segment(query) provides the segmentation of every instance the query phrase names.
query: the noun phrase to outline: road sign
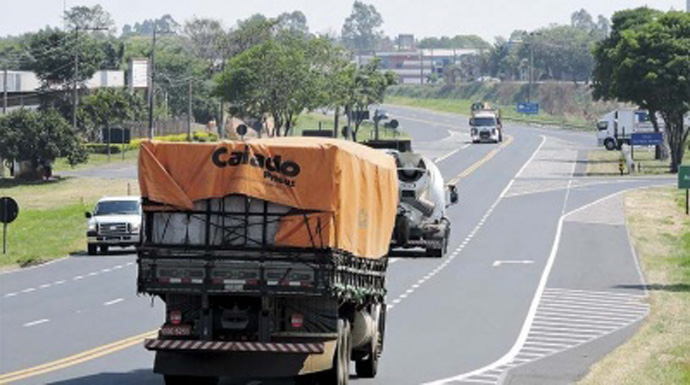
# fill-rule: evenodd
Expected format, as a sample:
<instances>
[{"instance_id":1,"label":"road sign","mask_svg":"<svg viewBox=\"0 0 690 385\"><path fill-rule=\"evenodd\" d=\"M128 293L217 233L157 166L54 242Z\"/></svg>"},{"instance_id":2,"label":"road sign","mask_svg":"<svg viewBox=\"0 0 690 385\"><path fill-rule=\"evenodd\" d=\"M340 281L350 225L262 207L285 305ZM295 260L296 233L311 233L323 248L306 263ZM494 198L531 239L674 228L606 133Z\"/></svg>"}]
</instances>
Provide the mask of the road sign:
<instances>
[{"instance_id":1,"label":"road sign","mask_svg":"<svg viewBox=\"0 0 690 385\"><path fill-rule=\"evenodd\" d=\"M131 139L131 133L130 129L126 128L112 128L108 129L103 127L102 131L103 143L122 144L129 144Z\"/></svg>"},{"instance_id":2,"label":"road sign","mask_svg":"<svg viewBox=\"0 0 690 385\"><path fill-rule=\"evenodd\" d=\"M517 106L517 111L518 113L534 115L538 115L539 113L539 104L537 103L518 103Z\"/></svg>"},{"instance_id":3,"label":"road sign","mask_svg":"<svg viewBox=\"0 0 690 385\"><path fill-rule=\"evenodd\" d=\"M3 254L7 253L6 252L6 240L7 224L13 222L17 217L19 210L18 206L15 200L9 197L2 197L0 200L0 222L3 223Z\"/></svg>"},{"instance_id":4,"label":"road sign","mask_svg":"<svg viewBox=\"0 0 690 385\"><path fill-rule=\"evenodd\" d=\"M0 200L0 223L5 223L5 224L13 222L16 218L18 214L19 210L18 206L15 200L9 197L2 197Z\"/></svg>"},{"instance_id":5,"label":"road sign","mask_svg":"<svg viewBox=\"0 0 690 385\"><path fill-rule=\"evenodd\" d=\"M631 145L636 146L642 146L659 145L663 144L663 133L659 132L660 133L633 133L631 136Z\"/></svg>"},{"instance_id":6,"label":"road sign","mask_svg":"<svg viewBox=\"0 0 690 385\"><path fill-rule=\"evenodd\" d=\"M681 165L680 167L679 165L678 178L678 188L681 189L690 189L690 165Z\"/></svg>"}]
</instances>

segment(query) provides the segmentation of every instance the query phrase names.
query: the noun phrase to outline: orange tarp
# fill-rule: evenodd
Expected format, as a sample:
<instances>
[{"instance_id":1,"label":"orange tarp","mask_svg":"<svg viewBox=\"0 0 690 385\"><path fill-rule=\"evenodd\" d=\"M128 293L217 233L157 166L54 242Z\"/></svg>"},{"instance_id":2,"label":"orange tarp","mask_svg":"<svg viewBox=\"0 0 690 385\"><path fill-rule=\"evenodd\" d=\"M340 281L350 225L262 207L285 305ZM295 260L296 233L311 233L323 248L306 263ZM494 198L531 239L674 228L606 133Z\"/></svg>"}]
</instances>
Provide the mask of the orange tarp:
<instances>
[{"instance_id":1,"label":"orange tarp","mask_svg":"<svg viewBox=\"0 0 690 385\"><path fill-rule=\"evenodd\" d=\"M199 143L168 143L152 141L142 141L139 162L139 180L142 196L156 202L163 203L184 210L192 210L194 201L240 194L299 209L321 211L304 218L286 218L281 223L275 242L279 246L313 247L315 228L320 228L319 246L339 248L361 257L379 258L387 253L394 224L398 198L397 172L394 158L384 153L352 142L332 139L300 138L259 139L243 142Z\"/></svg>"}]
</instances>

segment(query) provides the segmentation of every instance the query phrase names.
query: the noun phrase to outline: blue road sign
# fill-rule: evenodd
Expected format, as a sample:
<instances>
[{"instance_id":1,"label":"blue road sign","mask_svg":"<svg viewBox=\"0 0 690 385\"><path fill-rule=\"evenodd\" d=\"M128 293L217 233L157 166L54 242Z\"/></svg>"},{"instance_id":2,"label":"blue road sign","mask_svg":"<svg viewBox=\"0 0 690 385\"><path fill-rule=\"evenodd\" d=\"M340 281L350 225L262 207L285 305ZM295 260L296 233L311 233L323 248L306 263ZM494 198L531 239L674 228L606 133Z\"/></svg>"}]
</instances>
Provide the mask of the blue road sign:
<instances>
[{"instance_id":1,"label":"blue road sign","mask_svg":"<svg viewBox=\"0 0 690 385\"><path fill-rule=\"evenodd\" d=\"M655 133L633 133L631 136L631 145L641 146L658 145L663 144L663 133Z\"/></svg>"},{"instance_id":2,"label":"blue road sign","mask_svg":"<svg viewBox=\"0 0 690 385\"><path fill-rule=\"evenodd\" d=\"M539 113L539 104L537 103L518 103L517 106L517 111L518 113L534 115L538 115Z\"/></svg>"}]
</instances>

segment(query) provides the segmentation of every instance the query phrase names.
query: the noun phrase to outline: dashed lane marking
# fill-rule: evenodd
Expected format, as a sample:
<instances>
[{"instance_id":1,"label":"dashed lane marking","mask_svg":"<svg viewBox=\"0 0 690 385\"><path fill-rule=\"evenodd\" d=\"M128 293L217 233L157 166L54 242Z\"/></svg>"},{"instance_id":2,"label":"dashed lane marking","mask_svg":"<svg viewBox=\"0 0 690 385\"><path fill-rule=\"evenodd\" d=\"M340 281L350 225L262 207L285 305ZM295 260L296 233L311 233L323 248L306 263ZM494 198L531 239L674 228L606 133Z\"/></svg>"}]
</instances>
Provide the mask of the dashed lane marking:
<instances>
[{"instance_id":1,"label":"dashed lane marking","mask_svg":"<svg viewBox=\"0 0 690 385\"><path fill-rule=\"evenodd\" d=\"M42 319L38 320L30 322L23 324L24 327L30 327L38 325L49 322L51 320L47 319Z\"/></svg>"},{"instance_id":2,"label":"dashed lane marking","mask_svg":"<svg viewBox=\"0 0 690 385\"><path fill-rule=\"evenodd\" d=\"M118 298L104 303L103 305L106 306L110 306L124 301L124 299L122 298Z\"/></svg>"}]
</instances>

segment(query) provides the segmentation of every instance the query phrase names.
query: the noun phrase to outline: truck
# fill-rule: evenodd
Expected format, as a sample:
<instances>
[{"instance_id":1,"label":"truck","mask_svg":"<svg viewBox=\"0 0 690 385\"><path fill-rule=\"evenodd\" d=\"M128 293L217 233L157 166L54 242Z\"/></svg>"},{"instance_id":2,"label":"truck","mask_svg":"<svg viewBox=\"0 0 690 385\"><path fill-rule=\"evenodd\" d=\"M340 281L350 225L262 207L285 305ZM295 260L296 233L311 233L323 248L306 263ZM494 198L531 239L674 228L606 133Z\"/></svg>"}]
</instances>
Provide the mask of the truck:
<instances>
[{"instance_id":1,"label":"truck","mask_svg":"<svg viewBox=\"0 0 690 385\"><path fill-rule=\"evenodd\" d=\"M161 299L165 306L165 318L156 337L144 341L145 348L155 352L154 371L163 375L166 385L189 384L216 384L221 377L234 380L277 378L295 378L301 383L348 384L350 361L354 361L358 377L375 378L385 336L387 254L395 222L398 195L397 167L392 156L359 144L335 139L307 138L254 139L249 141L194 144L142 141L138 167L143 206L142 242L138 249L138 292Z\"/></svg>"},{"instance_id":2,"label":"truck","mask_svg":"<svg viewBox=\"0 0 690 385\"><path fill-rule=\"evenodd\" d=\"M503 134L500 110L492 107L489 103L483 102L472 103L471 110L471 116L469 120L470 132L472 143L489 142L497 143L503 141Z\"/></svg>"},{"instance_id":3,"label":"truck","mask_svg":"<svg viewBox=\"0 0 690 385\"><path fill-rule=\"evenodd\" d=\"M391 250L390 255L399 255L415 254L412 249L423 249L424 256L440 258L447 254L451 228L451 223L446 215L446 211L449 206L458 202L459 198L456 187L452 185L444 186L444 180L440 171L433 161L419 153L389 151L396 159L398 170L400 197L397 212L394 233L391 242Z\"/></svg>"},{"instance_id":4,"label":"truck","mask_svg":"<svg viewBox=\"0 0 690 385\"><path fill-rule=\"evenodd\" d=\"M107 253L110 247L129 247L138 245L140 241L140 232L142 217L140 197L136 196L107 196L100 199L95 206L93 212L86 212L87 224L87 250L89 255L96 255L99 250L103 253Z\"/></svg>"},{"instance_id":5,"label":"truck","mask_svg":"<svg viewBox=\"0 0 690 385\"><path fill-rule=\"evenodd\" d=\"M631 134L636 133L641 133L654 132L654 128L647 110L628 108L614 110L603 116L597 123L597 138L598 146L602 146L611 151L619 149L622 144L629 144ZM662 119L658 117L659 127L662 132L665 124Z\"/></svg>"}]
</instances>

